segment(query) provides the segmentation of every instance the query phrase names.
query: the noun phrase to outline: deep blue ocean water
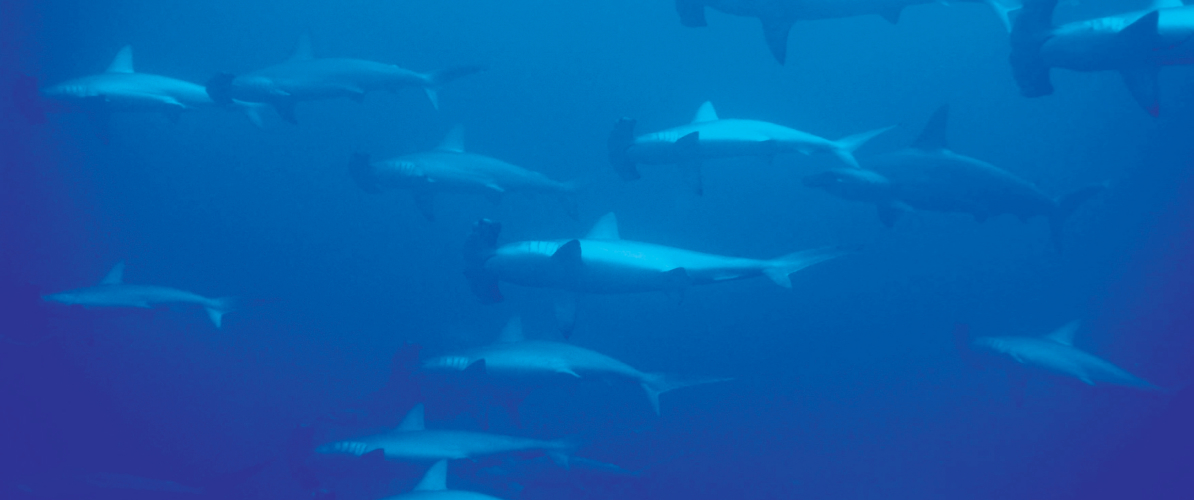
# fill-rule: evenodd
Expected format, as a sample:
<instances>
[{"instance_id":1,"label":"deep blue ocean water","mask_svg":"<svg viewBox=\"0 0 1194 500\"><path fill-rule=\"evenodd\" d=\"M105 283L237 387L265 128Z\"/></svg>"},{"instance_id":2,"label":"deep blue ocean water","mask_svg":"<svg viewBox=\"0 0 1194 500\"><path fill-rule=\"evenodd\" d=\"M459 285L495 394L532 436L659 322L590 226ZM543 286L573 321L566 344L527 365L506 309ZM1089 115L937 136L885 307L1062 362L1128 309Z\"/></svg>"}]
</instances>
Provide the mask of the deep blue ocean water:
<instances>
[{"instance_id":1,"label":"deep blue ocean water","mask_svg":"<svg viewBox=\"0 0 1194 500\"><path fill-rule=\"evenodd\" d=\"M1193 313L1194 73L1186 66L1162 70L1162 116L1142 113L1113 73L1054 72L1055 96L1021 98L1008 68L1007 33L985 6L968 3L911 6L895 27L877 16L797 23L782 67L766 51L756 20L709 11L709 28L683 28L670 1L553 2L472 0L299 2L270 0L189 2L16 0L0 6L0 87L28 74L47 84L102 71L121 45L134 46L136 69L202 83L219 72L242 73L282 61L305 30L318 55L378 60L421 71L477 63L489 69L443 87L437 112L418 89L299 104L297 127L267 110L263 129L234 112L196 111L173 123L155 114L114 115L106 145L81 114L61 114L31 125L0 99L0 330L0 497L29 498L19 486L93 473L122 473L195 485L273 459L236 491L243 498L311 498L286 466L292 429L357 415L357 429L392 427L415 400L385 391L393 352L410 341L435 354L487 343L516 314L534 337L555 338L551 293L504 284L501 305L481 305L462 276L461 248L472 222L483 217L503 222L502 241L580 237L603 213L616 212L623 237L720 254L767 258L822 245L860 245L863 251L799 272L789 292L762 278L691 288L680 301L658 293L583 297L571 341L649 371L734 377L728 382L668 393L656 418L635 386L540 391L522 404L520 426L499 419L490 430L540 437L586 436L578 455L636 471L638 476L583 478L582 484L529 484L521 493L486 491L501 498L672 498L947 499L1194 498L1194 399L1186 387L1194 377ZM607 164L606 137L618 117L636 117L640 133L685 123L706 99L725 117L765 119L831 138L897 124L859 151L859 159L908 146L937 106L949 103L951 149L999 165L1054 195L1107 180L1112 189L1081 208L1067 224L1064 252L1053 249L1045 220L915 213L888 230L867 204L848 202L802 185L801 177L839 165L832 155L716 160L705 163L705 195L696 197L671 167L643 167L643 179L624 183ZM383 157L429 150L454 124L464 124L468 149L583 185L576 221L548 199L510 195L496 206L478 196L450 195L437 200L437 221L425 221L407 192L368 195L353 184L345 166L354 151ZM1160 395L1034 378L1020 407L1013 403L1002 371L973 369L957 352L952 334L958 322L978 335L1042 335L1072 319L1084 320L1075 344L1171 391ZM209 296L236 295L253 301L216 331L199 310L85 310L44 305L37 295L94 284L118 261L127 262L127 281L175 286ZM422 470L398 476L344 489L338 498L380 498L409 491ZM1061 6L1059 20L1125 11L1128 3L1103 0ZM428 426L479 428L478 419L428 402Z\"/></svg>"}]
</instances>

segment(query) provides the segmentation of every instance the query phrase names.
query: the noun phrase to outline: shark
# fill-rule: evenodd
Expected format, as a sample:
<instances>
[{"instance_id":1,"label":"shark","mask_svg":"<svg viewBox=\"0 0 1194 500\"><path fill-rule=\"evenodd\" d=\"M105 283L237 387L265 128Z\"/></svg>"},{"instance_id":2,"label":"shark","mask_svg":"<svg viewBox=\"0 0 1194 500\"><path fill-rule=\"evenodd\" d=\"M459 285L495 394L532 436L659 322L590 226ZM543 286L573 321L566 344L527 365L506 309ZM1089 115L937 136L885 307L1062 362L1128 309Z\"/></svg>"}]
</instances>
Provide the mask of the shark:
<instances>
[{"instance_id":1,"label":"shark","mask_svg":"<svg viewBox=\"0 0 1194 500\"><path fill-rule=\"evenodd\" d=\"M608 294L660 291L670 294L679 294L690 285L702 285L765 276L784 288L792 288L790 275L813 265L848 254L853 251L839 247L822 247L793 253L772 259L756 259L722 256L620 238L616 215L609 213L600 218L584 238L577 239L520 241L498 246L497 241L501 228L501 224L484 218L475 224L465 246L465 274L475 295L484 303L496 303L503 300L499 286L502 281L527 287L555 289L567 292L556 304L557 319L564 334L570 333L575 317L575 293Z\"/></svg>"},{"instance_id":2,"label":"shark","mask_svg":"<svg viewBox=\"0 0 1194 500\"><path fill-rule=\"evenodd\" d=\"M384 189L406 189L412 191L417 207L427 220L435 221L434 199L437 194L447 192L482 194L494 203L499 203L505 193L550 194L559 198L567 214L574 219L578 215L574 195L577 189L575 183L555 181L540 173L495 158L465 151L462 126L455 126L434 150L372 162L368 154L357 153L350 158L349 171L359 187L367 193L378 194Z\"/></svg>"},{"instance_id":3,"label":"shark","mask_svg":"<svg viewBox=\"0 0 1194 500\"><path fill-rule=\"evenodd\" d=\"M1156 0L1150 9L1057 25L1052 24L1052 16L1058 0L1028 0L1013 26L1009 59L1013 75L1022 95L1026 97L1038 97L1052 94L1054 90L1050 77L1051 67L1081 72L1118 71L1131 94L1142 108L1155 117L1160 114L1158 74L1162 67L1172 65L1187 65L1194 62L1194 6L1184 6L1180 0Z\"/></svg>"},{"instance_id":4,"label":"shark","mask_svg":"<svg viewBox=\"0 0 1194 500\"><path fill-rule=\"evenodd\" d=\"M1060 247L1063 225L1079 206L1104 191L1107 185L1100 184L1084 187L1057 198L1051 198L1030 182L984 161L959 154L948 149L946 130L949 108L946 104L936 111L916 141L909 148L868 158L863 168L839 168L807 176L801 182L806 186L821 189L835 196L849 200L868 202L876 205L881 222L891 228L902 214L914 210L968 213L980 222L999 214L1012 214L1025 221L1034 216L1048 217L1054 243Z\"/></svg>"},{"instance_id":5,"label":"shark","mask_svg":"<svg viewBox=\"0 0 1194 500\"><path fill-rule=\"evenodd\" d=\"M608 356L573 344L542 340L528 340L523 333L521 318L515 316L505 326L496 344L431 358L423 361L420 368L425 371L461 372L474 371L495 379L502 379L524 384L553 377L564 376L579 379L627 380L641 385L654 412L658 415L660 411L659 396L664 393L685 387L732 380L728 378L705 378L683 377L643 372Z\"/></svg>"},{"instance_id":6,"label":"shark","mask_svg":"<svg viewBox=\"0 0 1194 500\"><path fill-rule=\"evenodd\" d=\"M921 4L942 3L938 0L675 0L675 7L682 24L688 27L707 27L706 6L731 15L757 18L761 22L766 43L775 59L782 65L786 59L789 33L796 21L843 18L867 15L878 15L893 24L898 23L903 8ZM1009 13L1018 9L1019 5L1011 0L962 0L985 3L993 9L1005 27L1010 28Z\"/></svg>"},{"instance_id":7,"label":"shark","mask_svg":"<svg viewBox=\"0 0 1194 500\"><path fill-rule=\"evenodd\" d=\"M13 90L18 110L33 122L42 122L46 112L84 111L96 124L101 138L107 141L107 122L112 112L142 112L161 113L172 122L177 122L183 112L196 109L221 108L242 110L256 126L262 126L260 110L264 105L235 100L219 103L210 98L202 85L171 77L134 71L133 46L127 45L120 49L104 72L72 79L39 89L36 79L29 77L19 79Z\"/></svg>"},{"instance_id":8,"label":"shark","mask_svg":"<svg viewBox=\"0 0 1194 500\"><path fill-rule=\"evenodd\" d=\"M448 465L447 460L440 460L431 466L420 481L411 492L387 498L386 500L500 500L495 497L480 493L461 490L452 490L447 488L447 475Z\"/></svg>"},{"instance_id":9,"label":"shark","mask_svg":"<svg viewBox=\"0 0 1194 500\"><path fill-rule=\"evenodd\" d=\"M429 73L420 73L391 64L351 58L318 58L314 56L309 34L303 34L290 58L285 62L241 75L221 72L207 82L206 91L215 102L225 103L238 100L272 105L284 120L297 124L294 109L296 102L346 97L361 103L368 92L383 90L395 91L407 87L418 87L424 90L434 107L438 108L438 88L454 80L482 71L483 67L474 65L455 67Z\"/></svg>"},{"instance_id":10,"label":"shark","mask_svg":"<svg viewBox=\"0 0 1194 500\"><path fill-rule=\"evenodd\" d=\"M676 164L699 196L703 191L700 169L702 160L721 158L752 156L771 158L778 154L798 152L806 155L821 152L833 153L848 165L858 166L853 152L871 139L894 127L884 127L833 141L812 134L769 122L745 119L720 119L711 102L706 102L701 105L690 123L638 136L634 135L636 120L622 117L616 124L608 139L609 159L616 173L624 180L634 180L641 177L635 164Z\"/></svg>"},{"instance_id":11,"label":"shark","mask_svg":"<svg viewBox=\"0 0 1194 500\"><path fill-rule=\"evenodd\" d=\"M543 452L557 461L566 462L567 456L577 445L569 440L545 440L469 431L439 430L426 429L424 419L424 406L420 402L407 414L399 426L387 432L328 443L317 447L315 453L327 455L350 455L372 460L379 459L412 462L432 462L447 459L457 459L474 458L520 452Z\"/></svg>"},{"instance_id":12,"label":"shark","mask_svg":"<svg viewBox=\"0 0 1194 500\"><path fill-rule=\"evenodd\" d=\"M1078 381L1090 386L1117 386L1148 391L1162 391L1158 387L1101 358L1073 346L1074 335L1080 326L1080 321L1072 321L1043 337L1031 337L1013 336L969 338L968 329L965 325L959 325L955 331L955 340L964 356L971 357L977 354L985 354L1003 359L1015 372L1009 371L1013 384L1013 396L1019 406L1023 401L1023 385L1028 375L1034 373L1051 375Z\"/></svg>"},{"instance_id":13,"label":"shark","mask_svg":"<svg viewBox=\"0 0 1194 500\"><path fill-rule=\"evenodd\" d=\"M208 298L191 292L163 286L126 284L123 279L125 264L121 262L116 264L98 285L45 295L42 300L69 305L78 305L88 308L118 308L122 307L147 308L177 304L186 304L197 305L203 308L214 325L219 329L222 325L222 320L224 315L237 309L239 300L230 297L218 298Z\"/></svg>"}]
</instances>

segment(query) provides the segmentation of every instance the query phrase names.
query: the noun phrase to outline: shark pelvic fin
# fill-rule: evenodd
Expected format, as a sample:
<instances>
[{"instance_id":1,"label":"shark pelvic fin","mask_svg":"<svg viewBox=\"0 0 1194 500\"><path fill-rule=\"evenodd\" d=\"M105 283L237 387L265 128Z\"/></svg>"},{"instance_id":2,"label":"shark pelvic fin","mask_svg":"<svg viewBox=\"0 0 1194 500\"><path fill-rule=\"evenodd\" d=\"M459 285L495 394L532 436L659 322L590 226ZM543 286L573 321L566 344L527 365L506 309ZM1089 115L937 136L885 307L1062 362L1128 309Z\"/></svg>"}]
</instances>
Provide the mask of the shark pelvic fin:
<instances>
[{"instance_id":1,"label":"shark pelvic fin","mask_svg":"<svg viewBox=\"0 0 1194 500\"><path fill-rule=\"evenodd\" d=\"M123 284L123 276L125 268L125 263L122 261L114 265L114 266L101 281L100 285L118 285Z\"/></svg>"},{"instance_id":2,"label":"shark pelvic fin","mask_svg":"<svg viewBox=\"0 0 1194 500\"><path fill-rule=\"evenodd\" d=\"M124 73L129 74L134 73L133 54L131 45L127 45L122 47L105 71L108 73Z\"/></svg>"},{"instance_id":3,"label":"shark pelvic fin","mask_svg":"<svg viewBox=\"0 0 1194 500\"><path fill-rule=\"evenodd\" d=\"M585 237L585 239L592 240L620 240L618 225L616 216L612 211L601 217L590 230Z\"/></svg>"},{"instance_id":4,"label":"shark pelvic fin","mask_svg":"<svg viewBox=\"0 0 1194 500\"><path fill-rule=\"evenodd\" d=\"M404 432L422 431L425 430L424 417L424 405L420 403L414 406L407 414L396 430Z\"/></svg>"},{"instance_id":5,"label":"shark pelvic fin","mask_svg":"<svg viewBox=\"0 0 1194 500\"><path fill-rule=\"evenodd\" d=\"M524 341L525 337L520 316L513 316L506 324L500 334L498 341L504 343L511 343Z\"/></svg>"},{"instance_id":6,"label":"shark pelvic fin","mask_svg":"<svg viewBox=\"0 0 1194 500\"><path fill-rule=\"evenodd\" d=\"M1075 333L1080 326L1080 320L1075 320L1068 323L1057 330L1049 334L1045 338L1048 340L1067 346L1072 346Z\"/></svg>"},{"instance_id":7,"label":"shark pelvic fin","mask_svg":"<svg viewBox=\"0 0 1194 500\"><path fill-rule=\"evenodd\" d=\"M702 123L711 122L719 120L718 116L715 109L710 101L706 101L700 106L691 123Z\"/></svg>"},{"instance_id":8,"label":"shark pelvic fin","mask_svg":"<svg viewBox=\"0 0 1194 500\"><path fill-rule=\"evenodd\" d=\"M949 110L949 105L947 104L938 108L927 123L917 140L913 143L912 147L924 150L939 150L948 149L946 130L947 126Z\"/></svg>"},{"instance_id":9,"label":"shark pelvic fin","mask_svg":"<svg viewBox=\"0 0 1194 500\"><path fill-rule=\"evenodd\" d=\"M428 470L413 491L446 491L447 464L447 460L439 460Z\"/></svg>"}]
</instances>

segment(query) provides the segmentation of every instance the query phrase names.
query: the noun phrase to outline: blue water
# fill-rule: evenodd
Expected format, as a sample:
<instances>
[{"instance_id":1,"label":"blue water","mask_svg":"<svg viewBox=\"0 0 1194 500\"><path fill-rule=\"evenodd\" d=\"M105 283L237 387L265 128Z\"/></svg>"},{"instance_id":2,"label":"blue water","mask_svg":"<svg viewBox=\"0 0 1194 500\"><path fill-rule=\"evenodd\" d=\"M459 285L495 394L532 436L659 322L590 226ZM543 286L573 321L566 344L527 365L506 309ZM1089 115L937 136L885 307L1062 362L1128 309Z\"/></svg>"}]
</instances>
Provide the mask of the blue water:
<instances>
[{"instance_id":1,"label":"blue water","mask_svg":"<svg viewBox=\"0 0 1194 500\"><path fill-rule=\"evenodd\" d=\"M500 498L674 498L945 499L1194 498L1194 402L1185 387L1194 377L1191 167L1194 156L1194 72L1180 66L1162 70L1162 116L1154 119L1137 108L1116 74L1054 71L1055 96L1020 98L1007 65L1007 33L984 5L914 5L895 27L876 16L796 23L784 67L772 61L755 20L709 11L709 28L684 28L668 1L557 2L453 0L430 2L298 2L277 0L168 2L54 0L0 5L0 86L25 74L49 84L102 70L121 45L133 45L137 69L202 83L219 72L241 73L283 61L301 32L311 30L316 54L384 61L420 71L480 63L489 69L444 87L437 112L418 89L299 104L297 127L268 112L260 130L236 112L187 112L176 125L157 115L114 115L107 145L82 115L56 115L35 126L0 103L0 312L0 486L3 498L28 498L18 485L97 472L130 474L196 485L270 459L271 464L237 488L243 498L311 498L286 465L292 429L357 415L359 429L393 426L415 401L384 392L393 352L410 341L432 354L484 344L514 315L522 315L532 336L555 339L550 292L504 285L505 303L482 306L463 279L460 249L473 221L485 217L503 222L502 241L580 237L604 212L617 212L623 237L720 254L767 258L822 245L861 245L864 251L797 273L791 292L759 279L692 288L680 302L659 293L584 297L571 341L649 371L725 376L735 381L668 393L656 418L635 386L542 391L521 406L521 426L498 420L489 430L547 438L576 435L589 438L577 455L635 471L638 477L583 477L580 484L530 484L521 492L486 490ZM1113 189L1082 208L1067 224L1064 252L1052 249L1046 222L916 212L888 230L867 204L848 202L800 185L802 176L839 166L831 155L709 161L705 166L705 196L696 197L672 167L643 167L643 180L623 182L606 163L606 136L619 116L636 117L640 133L685 123L705 99L723 116L771 121L832 138L898 123L859 151L859 159L908 146L936 107L951 104L950 148L1003 167L1053 195L1107 180ZM366 195L346 175L349 154L398 155L431 149L455 123L466 126L466 148L562 179L584 181L576 221L545 197L508 196L497 206L476 195L437 199L438 221L424 221L407 192ZM1041 335L1076 317L1085 322L1075 344L1173 392L1157 395L1034 378L1021 408L1013 403L1002 371L973 369L957 354L951 332L963 322L977 335ZM199 310L88 310L48 307L37 295L94 284L119 260L127 263L126 280L253 300L216 331ZM409 491L422 469L342 491L338 498L380 498ZM429 427L480 428L479 420L446 408L428 407ZM1063 7L1058 19L1123 11L1126 5L1107 0Z\"/></svg>"}]
</instances>

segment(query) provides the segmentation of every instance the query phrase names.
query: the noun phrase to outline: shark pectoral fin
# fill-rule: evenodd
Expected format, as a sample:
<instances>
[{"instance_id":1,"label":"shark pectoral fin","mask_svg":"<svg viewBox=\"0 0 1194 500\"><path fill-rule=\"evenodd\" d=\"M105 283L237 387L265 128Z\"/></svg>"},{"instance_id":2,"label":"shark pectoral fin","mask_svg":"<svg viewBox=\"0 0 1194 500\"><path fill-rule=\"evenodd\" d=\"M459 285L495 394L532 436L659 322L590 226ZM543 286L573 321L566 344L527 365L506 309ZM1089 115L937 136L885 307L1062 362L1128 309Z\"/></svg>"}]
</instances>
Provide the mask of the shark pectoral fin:
<instances>
[{"instance_id":1,"label":"shark pectoral fin","mask_svg":"<svg viewBox=\"0 0 1194 500\"><path fill-rule=\"evenodd\" d=\"M297 120L295 116L295 101L291 99L286 99L284 100L279 100L272 103L279 116L285 121L292 124L298 124Z\"/></svg>"},{"instance_id":2,"label":"shark pectoral fin","mask_svg":"<svg viewBox=\"0 0 1194 500\"><path fill-rule=\"evenodd\" d=\"M679 15L682 25L686 27L706 27L707 23L704 3L699 0L675 0L675 6L676 10Z\"/></svg>"},{"instance_id":3,"label":"shark pectoral fin","mask_svg":"<svg viewBox=\"0 0 1194 500\"><path fill-rule=\"evenodd\" d=\"M577 315L577 311L578 293L562 292L555 297L553 305L558 328L563 336L567 339L571 334L575 326Z\"/></svg>"},{"instance_id":4,"label":"shark pectoral fin","mask_svg":"<svg viewBox=\"0 0 1194 500\"><path fill-rule=\"evenodd\" d=\"M1131 94L1138 104L1154 117L1159 116L1159 66L1142 66L1121 70L1122 77Z\"/></svg>"},{"instance_id":5,"label":"shark pectoral fin","mask_svg":"<svg viewBox=\"0 0 1194 500\"><path fill-rule=\"evenodd\" d=\"M366 96L366 92L362 89L353 87L346 89L349 98L358 104L363 103Z\"/></svg>"},{"instance_id":6,"label":"shark pectoral fin","mask_svg":"<svg viewBox=\"0 0 1194 500\"><path fill-rule=\"evenodd\" d=\"M434 203L434 194L432 190L424 188L425 189L416 189L413 193L414 199L416 206L420 212L424 216L426 220L434 222L435 220Z\"/></svg>"},{"instance_id":7,"label":"shark pectoral fin","mask_svg":"<svg viewBox=\"0 0 1194 500\"><path fill-rule=\"evenodd\" d=\"M557 271L564 280L569 281L573 281L578 277L577 274L583 265L582 250L579 240L573 239L560 246L551 256L551 260Z\"/></svg>"},{"instance_id":8,"label":"shark pectoral fin","mask_svg":"<svg viewBox=\"0 0 1194 500\"><path fill-rule=\"evenodd\" d=\"M424 405L420 403L414 406L406 415L401 423L396 429L398 431L407 432L420 431L425 430L425 421L424 417L425 413ZM383 450L374 450L378 452Z\"/></svg>"},{"instance_id":9,"label":"shark pectoral fin","mask_svg":"<svg viewBox=\"0 0 1194 500\"><path fill-rule=\"evenodd\" d=\"M487 184L485 194L486 197L492 204L497 205L502 201L502 196L505 192L505 189L495 184Z\"/></svg>"},{"instance_id":10,"label":"shark pectoral fin","mask_svg":"<svg viewBox=\"0 0 1194 500\"><path fill-rule=\"evenodd\" d=\"M886 20L892 24L898 24L901 13L903 8L900 4L895 6L883 9L879 14L882 18Z\"/></svg>"},{"instance_id":11,"label":"shark pectoral fin","mask_svg":"<svg viewBox=\"0 0 1194 500\"><path fill-rule=\"evenodd\" d=\"M691 187L698 196L703 195L703 184L701 170L700 137L698 132L693 132L678 139L675 143L679 160L678 166L685 183Z\"/></svg>"},{"instance_id":12,"label":"shark pectoral fin","mask_svg":"<svg viewBox=\"0 0 1194 500\"><path fill-rule=\"evenodd\" d=\"M765 40L771 52L776 60L781 64L785 64L789 32L794 23L790 20L786 20L767 18L760 18L764 33Z\"/></svg>"},{"instance_id":13,"label":"shark pectoral fin","mask_svg":"<svg viewBox=\"0 0 1194 500\"><path fill-rule=\"evenodd\" d=\"M560 367L555 370L556 373L561 374L567 375L576 378L581 378L581 376L575 372L575 371L568 367Z\"/></svg>"},{"instance_id":14,"label":"shark pectoral fin","mask_svg":"<svg viewBox=\"0 0 1194 500\"><path fill-rule=\"evenodd\" d=\"M1085 375L1082 375L1078 377L1081 381L1090 386L1095 386L1095 382Z\"/></svg>"}]
</instances>

